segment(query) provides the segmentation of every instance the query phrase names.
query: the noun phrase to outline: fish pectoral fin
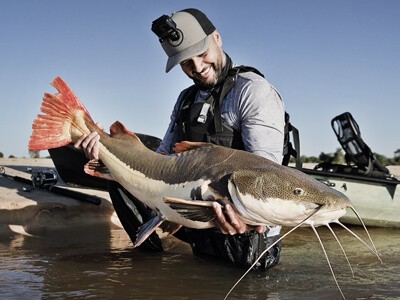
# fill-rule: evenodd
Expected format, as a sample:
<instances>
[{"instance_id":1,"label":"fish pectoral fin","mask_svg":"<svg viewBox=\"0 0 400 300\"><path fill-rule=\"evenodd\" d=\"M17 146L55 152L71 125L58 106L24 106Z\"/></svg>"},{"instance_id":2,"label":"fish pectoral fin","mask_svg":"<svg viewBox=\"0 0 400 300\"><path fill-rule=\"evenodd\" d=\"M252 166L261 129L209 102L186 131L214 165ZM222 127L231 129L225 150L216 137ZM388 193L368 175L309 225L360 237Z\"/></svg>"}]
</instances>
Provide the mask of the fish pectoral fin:
<instances>
[{"instance_id":1,"label":"fish pectoral fin","mask_svg":"<svg viewBox=\"0 0 400 300\"><path fill-rule=\"evenodd\" d=\"M133 247L137 247L141 245L156 229L165 219L164 217L160 215L156 215L147 222L145 223L139 228L136 239L133 245Z\"/></svg>"},{"instance_id":2,"label":"fish pectoral fin","mask_svg":"<svg viewBox=\"0 0 400 300\"><path fill-rule=\"evenodd\" d=\"M195 221L204 222L208 222L213 220L216 216L216 215L212 206L212 201L194 200L188 200L168 197L164 197L163 199L165 203L169 205L170 208L176 211L181 215L186 218Z\"/></svg>"},{"instance_id":3,"label":"fish pectoral fin","mask_svg":"<svg viewBox=\"0 0 400 300\"><path fill-rule=\"evenodd\" d=\"M102 160L94 159L88 162L84 167L84 171L89 175L101 178L108 180L114 180L109 170L101 161Z\"/></svg>"}]
</instances>

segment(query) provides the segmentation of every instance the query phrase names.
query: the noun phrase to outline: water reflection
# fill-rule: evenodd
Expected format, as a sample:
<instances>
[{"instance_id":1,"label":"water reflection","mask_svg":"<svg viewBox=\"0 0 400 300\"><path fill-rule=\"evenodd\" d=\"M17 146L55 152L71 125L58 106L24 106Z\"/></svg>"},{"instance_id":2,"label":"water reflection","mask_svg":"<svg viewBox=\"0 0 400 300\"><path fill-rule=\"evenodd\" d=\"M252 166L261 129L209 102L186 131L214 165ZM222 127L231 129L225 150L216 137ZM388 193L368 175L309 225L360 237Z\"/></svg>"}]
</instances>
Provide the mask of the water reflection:
<instances>
[{"instance_id":1,"label":"water reflection","mask_svg":"<svg viewBox=\"0 0 400 300\"><path fill-rule=\"evenodd\" d=\"M193 256L188 246L173 239L164 239L164 245L167 251L163 253L149 253L138 249L132 250L132 244L123 230L106 225L99 225L51 231L39 236L26 236L9 233L0 237L0 282L1 298L6 299L88 298L149 299L222 299L230 288L244 272L221 262L198 258ZM232 293L230 299L339 299L340 295L333 280L319 245L311 230L303 228L294 233L285 240L281 261L278 266L267 272L249 273ZM341 288L348 299L384 299L400 297L400 289L398 285L398 276L400 269L400 259L397 255L400 243L399 230L372 228L371 233L384 262L382 265L367 248L340 228L335 228L352 264L355 274L353 278L339 247L327 230L321 228L319 231L326 247ZM356 227L355 231L362 235L362 229Z\"/></svg>"}]
</instances>

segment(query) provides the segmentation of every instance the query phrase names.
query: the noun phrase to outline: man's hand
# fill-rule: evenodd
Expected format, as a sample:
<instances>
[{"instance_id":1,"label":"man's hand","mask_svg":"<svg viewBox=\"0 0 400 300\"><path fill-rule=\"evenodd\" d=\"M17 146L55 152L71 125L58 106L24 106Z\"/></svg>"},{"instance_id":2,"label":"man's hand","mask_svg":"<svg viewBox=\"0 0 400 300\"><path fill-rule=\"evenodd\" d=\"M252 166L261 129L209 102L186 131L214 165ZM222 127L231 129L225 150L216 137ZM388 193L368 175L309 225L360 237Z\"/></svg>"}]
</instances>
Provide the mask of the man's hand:
<instances>
[{"instance_id":1,"label":"man's hand","mask_svg":"<svg viewBox=\"0 0 400 300\"><path fill-rule=\"evenodd\" d=\"M99 134L95 131L90 133L90 134L86 136L84 135L82 136L75 142L74 147L78 149L83 149L83 150L85 154L88 159L98 159L99 157L99 142L100 138ZM102 125L99 123L95 124L101 129L103 129Z\"/></svg>"},{"instance_id":2,"label":"man's hand","mask_svg":"<svg viewBox=\"0 0 400 300\"><path fill-rule=\"evenodd\" d=\"M263 233L267 231L266 226L258 225L260 226L251 226L246 224L241 220L239 216L235 211L230 204L226 204L224 207L217 202L213 202L213 208L217 216L217 218L213 221L215 225L222 233L231 235L238 234L242 234L246 232L255 231L258 233Z\"/></svg>"}]
</instances>

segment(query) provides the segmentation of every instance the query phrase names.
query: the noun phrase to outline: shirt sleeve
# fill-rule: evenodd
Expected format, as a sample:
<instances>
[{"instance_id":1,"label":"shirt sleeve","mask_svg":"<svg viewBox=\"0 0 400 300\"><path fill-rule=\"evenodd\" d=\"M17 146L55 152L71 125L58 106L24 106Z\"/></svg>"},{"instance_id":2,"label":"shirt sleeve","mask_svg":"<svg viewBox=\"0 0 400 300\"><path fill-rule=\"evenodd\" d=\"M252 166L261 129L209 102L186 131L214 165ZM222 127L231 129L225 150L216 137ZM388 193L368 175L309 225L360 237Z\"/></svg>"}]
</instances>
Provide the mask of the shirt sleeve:
<instances>
[{"instance_id":1,"label":"shirt sleeve","mask_svg":"<svg viewBox=\"0 0 400 300\"><path fill-rule=\"evenodd\" d=\"M282 156L284 141L285 111L284 104L279 94L272 85L270 85L264 78L249 80L240 91L239 109L241 133L245 148L245 150L266 158L280 164L282 163L283 154Z\"/></svg>"}]
</instances>

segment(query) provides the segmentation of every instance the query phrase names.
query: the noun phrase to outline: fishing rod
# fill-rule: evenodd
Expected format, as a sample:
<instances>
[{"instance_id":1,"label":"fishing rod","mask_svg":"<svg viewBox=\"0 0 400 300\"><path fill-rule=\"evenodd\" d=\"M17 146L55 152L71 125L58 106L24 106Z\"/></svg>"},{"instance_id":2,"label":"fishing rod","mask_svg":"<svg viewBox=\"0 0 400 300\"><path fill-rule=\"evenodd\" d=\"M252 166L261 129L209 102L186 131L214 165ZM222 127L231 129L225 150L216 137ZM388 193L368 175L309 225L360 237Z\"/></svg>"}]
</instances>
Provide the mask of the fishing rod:
<instances>
[{"instance_id":1,"label":"fishing rod","mask_svg":"<svg viewBox=\"0 0 400 300\"><path fill-rule=\"evenodd\" d=\"M0 175L7 178L13 179L13 180L30 186L32 188L24 188L24 191L29 192L34 188L40 188L56 194L69 197L84 202L96 205L101 205L101 198L96 196L83 193L65 188L60 187L55 185L58 180L58 176L56 172L52 169L44 170L33 170L32 168L28 168L28 171L32 174L30 179L25 178L20 176L14 176L6 173L4 167L0 165Z\"/></svg>"}]
</instances>

